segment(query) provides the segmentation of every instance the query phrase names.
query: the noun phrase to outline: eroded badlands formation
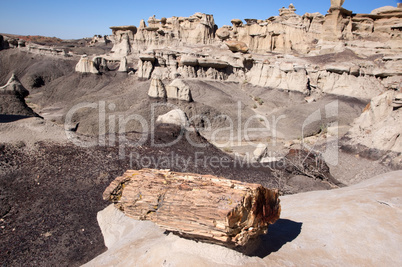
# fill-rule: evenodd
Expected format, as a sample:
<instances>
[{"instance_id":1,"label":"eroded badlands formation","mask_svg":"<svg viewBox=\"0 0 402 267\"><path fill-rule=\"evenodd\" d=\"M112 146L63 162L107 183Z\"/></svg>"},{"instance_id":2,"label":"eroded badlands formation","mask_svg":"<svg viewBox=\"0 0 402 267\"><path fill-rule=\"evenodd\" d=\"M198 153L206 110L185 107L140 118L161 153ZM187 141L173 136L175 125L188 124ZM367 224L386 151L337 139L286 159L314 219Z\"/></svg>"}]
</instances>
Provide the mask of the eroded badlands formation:
<instances>
[{"instance_id":1,"label":"eroded badlands formation","mask_svg":"<svg viewBox=\"0 0 402 267\"><path fill-rule=\"evenodd\" d=\"M295 14L296 9L292 4L287 8L280 9L280 15L271 17L265 20L247 19L232 19L232 26L224 26L218 29L212 15L197 13L189 17L177 17L157 19L151 16L146 23L142 20L139 27L131 26L118 26L112 27L114 43L111 53L101 56L107 60L120 60L124 63L119 71L127 71L127 63L137 69L136 75L140 78L181 79L192 78L244 82L262 86L302 92L311 95L326 93L360 97L369 99L386 90L394 90L400 87L401 61L401 29L400 20L402 13L401 8L389 7L376 9L370 14L355 14L341 7L339 3L333 2L326 16L316 13L307 13L302 16ZM82 59L77 67L77 71L86 72L97 72L103 64L99 57L95 57L92 64L86 57ZM325 55L344 52L349 60L332 58Z\"/></svg>"},{"instance_id":2,"label":"eroded badlands formation","mask_svg":"<svg viewBox=\"0 0 402 267\"><path fill-rule=\"evenodd\" d=\"M91 59L84 55L76 67L76 71L94 73L98 73L107 68L108 62L121 61L118 71L129 72L141 79L151 80L148 96L156 98L178 99L192 102L191 87L187 84L192 80L232 81L237 83L278 89L303 93L307 102L313 102L327 95L335 95L353 97L367 101L373 99L371 105L366 108L345 141L350 148L359 143L369 148L401 153L401 129L398 123L400 115L400 89L402 82L402 49L400 45L402 38L402 6L377 8L369 14L356 14L341 7L344 1L331 1L331 5L326 16L319 13L307 13L302 16L295 14L296 9L292 4L279 10L279 16L273 16L265 20L247 19L233 19L230 26L217 27L212 15L197 13L189 17L156 18L151 16L147 22L141 21L138 28L134 26L112 26L114 44L111 52ZM256 110L258 114L266 115L270 112Z\"/></svg>"}]
</instances>

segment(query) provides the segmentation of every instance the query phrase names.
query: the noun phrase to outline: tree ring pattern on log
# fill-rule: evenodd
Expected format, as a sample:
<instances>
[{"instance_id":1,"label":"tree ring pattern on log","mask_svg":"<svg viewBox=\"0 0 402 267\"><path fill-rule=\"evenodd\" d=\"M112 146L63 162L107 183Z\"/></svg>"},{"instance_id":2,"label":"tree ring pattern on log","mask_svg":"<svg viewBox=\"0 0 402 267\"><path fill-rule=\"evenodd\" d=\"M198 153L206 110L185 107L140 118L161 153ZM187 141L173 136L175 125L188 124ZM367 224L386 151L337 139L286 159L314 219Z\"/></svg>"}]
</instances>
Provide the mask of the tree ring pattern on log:
<instances>
[{"instance_id":1,"label":"tree ring pattern on log","mask_svg":"<svg viewBox=\"0 0 402 267\"><path fill-rule=\"evenodd\" d=\"M167 170L143 169L141 170L129 170L121 176L116 178L106 189L103 194L103 198L112 202L129 217L140 220L148 220L152 221L164 229L184 237L224 245L230 247L244 246L252 239L261 234L267 233L268 225L273 223L280 217L280 203L278 189L267 189L261 185L242 182L209 175L203 175L191 173L180 173Z\"/></svg>"}]
</instances>

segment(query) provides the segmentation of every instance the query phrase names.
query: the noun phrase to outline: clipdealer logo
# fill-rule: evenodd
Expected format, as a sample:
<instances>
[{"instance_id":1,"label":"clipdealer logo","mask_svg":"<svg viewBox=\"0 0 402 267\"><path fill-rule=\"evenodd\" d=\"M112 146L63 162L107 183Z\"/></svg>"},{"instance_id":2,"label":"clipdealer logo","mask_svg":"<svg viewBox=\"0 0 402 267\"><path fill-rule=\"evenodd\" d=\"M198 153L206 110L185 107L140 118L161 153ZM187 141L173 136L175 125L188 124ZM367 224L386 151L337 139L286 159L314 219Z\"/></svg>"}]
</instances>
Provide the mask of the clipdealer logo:
<instances>
[{"instance_id":1,"label":"clipdealer logo","mask_svg":"<svg viewBox=\"0 0 402 267\"><path fill-rule=\"evenodd\" d=\"M155 133L157 109L161 107L172 110L181 108L171 103L154 103L150 105L150 121L138 114L113 114L117 106L113 103L106 104L105 100L94 103L88 102L80 103L72 107L66 115L64 127L67 138L74 144L81 147L106 146L118 146L120 159L127 157L126 148L133 148L144 145L146 141L150 138L150 146L157 148L163 148L170 147L176 144L183 138L194 147L194 156L186 158L177 155L150 157L131 152L129 161L143 167L154 166L161 168L175 164L186 170L191 161L200 163L200 154L197 154L197 148L205 147L209 144L196 142L192 138L190 133L195 129L189 126L202 119L204 123L202 131L209 133L209 141L222 147L230 147L245 144L256 148L262 144L253 140L254 134L268 134L270 138L270 146L277 147L278 129L278 123L287 117L285 115L271 116L271 120L265 116L258 114L249 117L244 121L242 104L239 100L237 107L237 116L233 120L229 115L221 114L213 118L198 115L188 118L180 118L180 122L184 129L173 141L166 143L157 143ZM98 138L83 139L70 129L74 127L74 115L85 109L97 110L98 116ZM308 125L326 119L332 119L331 127L338 128L338 101L334 101L324 106L325 117L319 108L312 113L304 120L301 130L302 134L301 143L302 147L310 151L315 151L305 140L305 130ZM326 149L321 155L329 165L338 165L338 134L335 130L331 140L327 139ZM139 127L140 138L136 140L128 140L126 135L127 124L135 122ZM220 166L224 168L228 161L210 157L205 162L211 166ZM247 152L243 157L235 153L233 163L243 164L244 160L251 162L253 157ZM227 126L213 129L212 124L212 119L224 119ZM259 121L262 127L256 128L251 126L254 121ZM227 136L223 142L219 136Z\"/></svg>"}]
</instances>

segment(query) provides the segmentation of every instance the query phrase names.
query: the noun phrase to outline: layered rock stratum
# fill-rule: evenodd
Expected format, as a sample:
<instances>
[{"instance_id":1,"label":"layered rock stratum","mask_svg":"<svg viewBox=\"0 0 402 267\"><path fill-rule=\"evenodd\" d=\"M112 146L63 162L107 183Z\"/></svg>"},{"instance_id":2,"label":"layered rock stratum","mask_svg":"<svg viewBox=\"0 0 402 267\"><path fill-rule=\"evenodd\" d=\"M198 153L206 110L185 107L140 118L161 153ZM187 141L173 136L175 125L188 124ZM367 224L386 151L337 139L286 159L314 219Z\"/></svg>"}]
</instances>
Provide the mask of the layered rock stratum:
<instances>
[{"instance_id":1,"label":"layered rock stratum","mask_svg":"<svg viewBox=\"0 0 402 267\"><path fill-rule=\"evenodd\" d=\"M332 3L327 15L316 13L307 13L302 16L295 14L296 9L293 5L279 10L280 15L271 17L265 20L245 19L245 23L239 19L232 19L232 26L223 26L219 29L215 24L212 15L197 13L189 17L177 17L158 19L150 17L147 23L142 20L139 27L131 26L111 27L115 42L111 53L104 57L118 59L126 57L132 62L138 61L138 77L148 79L154 75L161 79L192 78L244 82L267 87L272 87L302 92L306 94L328 93L351 96L369 99L388 89L398 89L401 77L400 58L401 49L398 44L401 40L400 26L401 8L389 7L375 10L370 14L356 14L341 7L341 2ZM343 53L352 60L329 58L333 53Z\"/></svg>"},{"instance_id":2,"label":"layered rock stratum","mask_svg":"<svg viewBox=\"0 0 402 267\"><path fill-rule=\"evenodd\" d=\"M307 103L313 102L327 95L336 95L356 98L368 101L388 91L400 92L402 81L401 55L402 51L400 44L402 40L401 28L402 6L377 8L369 14L357 14L342 7L344 1L331 1L328 13L324 15L317 13L296 14L296 8L293 4L279 10L279 16L272 16L265 20L249 19L233 19L230 26L225 25L219 28L215 23L212 15L197 13L189 17L176 17L156 19L153 15L146 23L143 19L138 26L112 26L114 45L111 52L103 56L107 62L120 61L123 67L129 63L136 69L135 75L140 79L152 80L148 95L152 97L177 99L191 101L191 86L187 90L181 81L179 86L172 86L180 81L195 79L200 80L232 82L267 88L275 88L305 94ZM367 138L357 138L357 122L350 135L355 141L371 148L386 150L392 150L392 145L379 141L369 142ZM400 138L398 134L393 134L392 140Z\"/></svg>"}]
</instances>

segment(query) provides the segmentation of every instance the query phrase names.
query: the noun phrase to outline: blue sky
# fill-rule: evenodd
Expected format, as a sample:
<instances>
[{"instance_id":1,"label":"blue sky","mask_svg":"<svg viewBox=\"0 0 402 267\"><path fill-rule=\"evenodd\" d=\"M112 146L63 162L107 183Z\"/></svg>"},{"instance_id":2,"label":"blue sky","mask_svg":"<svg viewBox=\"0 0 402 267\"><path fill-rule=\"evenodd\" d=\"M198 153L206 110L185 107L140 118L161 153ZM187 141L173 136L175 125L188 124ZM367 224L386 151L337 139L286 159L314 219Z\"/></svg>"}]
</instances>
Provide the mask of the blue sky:
<instances>
[{"instance_id":1,"label":"blue sky","mask_svg":"<svg viewBox=\"0 0 402 267\"><path fill-rule=\"evenodd\" d=\"M201 12L214 15L215 23L220 27L224 25L230 25L230 20L234 18L242 19L247 18L265 19L271 16L278 15L278 9L293 3L297 9L296 13L301 15L307 12L319 12L325 15L330 6L330 0L260 0L250 1L230 0L172 1L165 0L119 1L89 0L71 1L45 0L40 1L30 0L0 0L0 33L8 33L26 35L40 35L63 38L63 39L89 37L95 34L111 34L110 26L127 25L134 25L138 26L141 19L147 19L154 14L158 18L176 16L189 16L197 12ZM395 6L402 0L346 0L343 7L357 13L369 13L374 9L385 5Z\"/></svg>"}]
</instances>

